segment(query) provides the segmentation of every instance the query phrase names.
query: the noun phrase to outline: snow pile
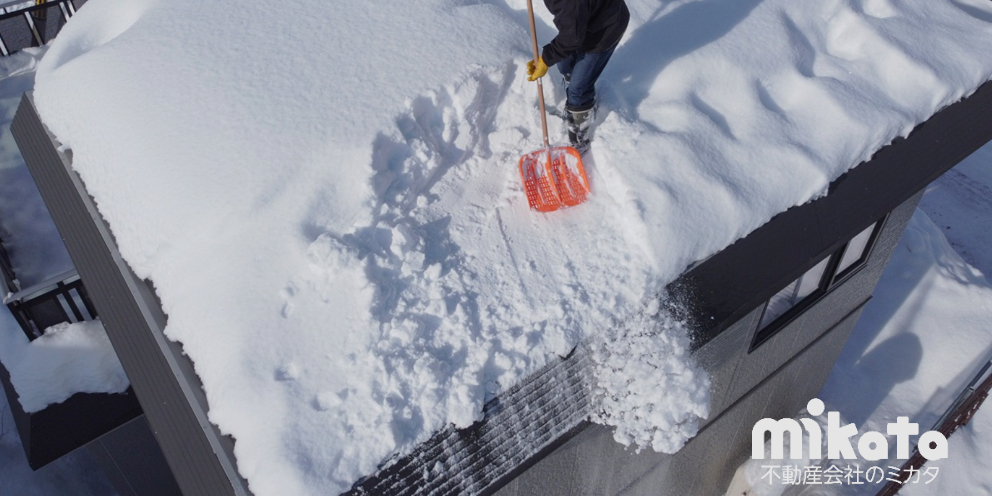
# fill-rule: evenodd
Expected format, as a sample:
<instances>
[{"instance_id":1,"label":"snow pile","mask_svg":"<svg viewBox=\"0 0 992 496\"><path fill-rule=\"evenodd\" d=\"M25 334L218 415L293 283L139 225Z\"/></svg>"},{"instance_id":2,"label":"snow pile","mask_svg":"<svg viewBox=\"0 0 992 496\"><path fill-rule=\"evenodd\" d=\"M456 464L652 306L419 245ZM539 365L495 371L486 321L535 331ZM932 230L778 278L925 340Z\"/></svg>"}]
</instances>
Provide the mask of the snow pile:
<instances>
[{"instance_id":1,"label":"snow pile","mask_svg":"<svg viewBox=\"0 0 992 496\"><path fill-rule=\"evenodd\" d=\"M205 387L212 421L235 438L239 469L257 495L323 493L346 489L392 454L405 452L449 422L462 427L479 418L487 392L500 391L588 337L634 316L689 264L713 254L789 207L823 195L829 182L891 140L992 77L992 7L982 0L806 0L630 0L631 26L602 79L595 142L584 160L594 194L585 205L544 216L528 211L516 168L520 156L539 146L535 86L524 79L528 37L522 0L412 0L387 6L356 0L319 3L296 0L238 5L192 0L91 0L63 30L38 68L36 100L44 121L73 152L75 166L112 229L123 256L140 277L151 279L169 317L167 336L182 343ZM553 36L549 14L539 7L541 41Z\"/></svg>"},{"instance_id":2,"label":"snow pile","mask_svg":"<svg viewBox=\"0 0 992 496\"><path fill-rule=\"evenodd\" d=\"M625 322L614 331L606 332L594 339L591 344L595 385L593 399L597 409L591 420L614 427L614 439L625 446L636 445L636 451L649 447L659 452L674 453L698 432L699 420L709 416L709 383L706 372L695 365L689 354L690 344L684 324L662 311L656 300L646 311Z\"/></svg>"},{"instance_id":3,"label":"snow pile","mask_svg":"<svg viewBox=\"0 0 992 496\"><path fill-rule=\"evenodd\" d=\"M76 392L90 392L73 388L80 386L87 387L93 384L93 380L81 380L64 376L78 374L94 379L94 368L98 369L100 361L93 363L79 363L80 356L93 356L94 345L107 338L93 336L95 330L66 329L51 337L47 343L33 349L7 309L0 309L0 361L11 374L22 408L30 411L25 401L36 406L41 403L55 403L64 400ZM77 450L36 471L29 467L6 396L0 390L0 495L41 495L52 496L113 495L117 494L86 450ZM10 364L14 357L26 357L26 360L38 360L48 368L39 371L37 366L22 361L12 369ZM71 353L65 345L53 346L53 341L77 341L82 345ZM62 374L66 390L56 391L57 386L53 381L53 370ZM68 358L77 365L70 368L65 367L69 362L60 361L59 356ZM27 374L35 374L35 380L30 379ZM102 385L96 389L106 389Z\"/></svg>"},{"instance_id":4,"label":"snow pile","mask_svg":"<svg viewBox=\"0 0 992 496\"><path fill-rule=\"evenodd\" d=\"M46 329L44 335L30 343L5 309L0 317L0 361L10 374L12 383L24 411L31 413L43 410L49 405L64 401L77 392L100 393L123 393L129 386L128 379L107 336L102 324L99 320L76 323L62 323Z\"/></svg>"}]
</instances>

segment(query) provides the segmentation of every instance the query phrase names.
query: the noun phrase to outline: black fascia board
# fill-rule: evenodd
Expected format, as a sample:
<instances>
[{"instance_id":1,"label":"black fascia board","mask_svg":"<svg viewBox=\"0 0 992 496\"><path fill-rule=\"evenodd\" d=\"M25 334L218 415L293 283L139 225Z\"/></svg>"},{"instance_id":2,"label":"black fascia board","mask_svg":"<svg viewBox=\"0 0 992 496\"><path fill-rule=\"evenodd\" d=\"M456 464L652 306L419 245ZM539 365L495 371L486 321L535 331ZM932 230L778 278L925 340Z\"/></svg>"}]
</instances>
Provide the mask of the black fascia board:
<instances>
[{"instance_id":1,"label":"black fascia board","mask_svg":"<svg viewBox=\"0 0 992 496\"><path fill-rule=\"evenodd\" d=\"M690 324L694 332L693 349L699 348L773 296L851 238L923 189L929 184L992 139L992 82L987 82L970 96L941 110L916 128L905 138L899 137L875 153L871 159L848 171L830 184L827 195L777 215L764 225L683 274L666 288L669 295L676 303L676 308Z\"/></svg>"}]
</instances>

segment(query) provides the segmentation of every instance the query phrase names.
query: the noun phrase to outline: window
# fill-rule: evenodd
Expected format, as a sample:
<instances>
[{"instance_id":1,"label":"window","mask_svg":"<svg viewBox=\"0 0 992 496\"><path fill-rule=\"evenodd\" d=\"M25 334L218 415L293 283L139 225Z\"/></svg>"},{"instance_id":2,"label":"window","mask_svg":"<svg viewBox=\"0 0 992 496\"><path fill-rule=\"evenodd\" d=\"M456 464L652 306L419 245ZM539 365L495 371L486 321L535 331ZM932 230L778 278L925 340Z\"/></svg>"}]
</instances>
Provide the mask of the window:
<instances>
[{"instance_id":1,"label":"window","mask_svg":"<svg viewBox=\"0 0 992 496\"><path fill-rule=\"evenodd\" d=\"M765 304L750 350L751 352L792 321L822 296L865 266L878 233L885 219L882 219L867 227L838 249L819 262L798 278L772 296Z\"/></svg>"},{"instance_id":2,"label":"window","mask_svg":"<svg viewBox=\"0 0 992 496\"><path fill-rule=\"evenodd\" d=\"M823 275L830 260L829 256L819 263L788 286L774 295L767 303L761 319L760 328L764 328L818 290L823 280Z\"/></svg>"},{"instance_id":3,"label":"window","mask_svg":"<svg viewBox=\"0 0 992 496\"><path fill-rule=\"evenodd\" d=\"M873 243L877 228L882 222L876 222L857 235L842 249L842 253L837 271L838 279L842 278L850 273L860 265L867 261L870 247Z\"/></svg>"}]
</instances>

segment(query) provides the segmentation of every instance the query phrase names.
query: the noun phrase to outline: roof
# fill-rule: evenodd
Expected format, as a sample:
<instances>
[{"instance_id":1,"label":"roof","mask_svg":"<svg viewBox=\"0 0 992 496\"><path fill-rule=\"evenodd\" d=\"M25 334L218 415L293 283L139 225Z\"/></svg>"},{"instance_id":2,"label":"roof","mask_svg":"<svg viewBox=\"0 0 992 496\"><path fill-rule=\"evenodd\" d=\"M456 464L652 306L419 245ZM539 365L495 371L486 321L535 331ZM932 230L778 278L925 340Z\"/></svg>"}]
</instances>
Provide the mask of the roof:
<instances>
[{"instance_id":1,"label":"roof","mask_svg":"<svg viewBox=\"0 0 992 496\"><path fill-rule=\"evenodd\" d=\"M45 123L73 153L72 164L109 227L98 233L120 250L110 269L139 292L149 279L168 319L140 305L134 325L158 325L157 347L176 357L179 340L206 392L183 391L200 425L208 419L237 439L238 469L258 494L342 489L396 452L407 452L448 423L465 427L480 418L485 401L574 347L577 342L637 312L690 264L714 254L786 210L826 194L831 181L991 77L989 26L980 15L947 2L876 3L862 11L845 4L775 0L743 2L631 2L632 25L601 86L603 113L588 164L595 193L586 205L541 218L526 210L513 165L533 145L533 87L522 78L524 27L518 12L491 4L456 6L440 0L419 0L389 9L370 9L368 2L333 2L304 17L287 4L241 8L194 1L143 0L120 6L91 3L69 22L39 67L35 98ZM169 357L161 370L180 378L191 373ZM280 34L278 43L257 33L267 27ZM235 486L232 459L220 467ZM184 39L200 39L199 51L178 44Z\"/></svg>"}]
</instances>

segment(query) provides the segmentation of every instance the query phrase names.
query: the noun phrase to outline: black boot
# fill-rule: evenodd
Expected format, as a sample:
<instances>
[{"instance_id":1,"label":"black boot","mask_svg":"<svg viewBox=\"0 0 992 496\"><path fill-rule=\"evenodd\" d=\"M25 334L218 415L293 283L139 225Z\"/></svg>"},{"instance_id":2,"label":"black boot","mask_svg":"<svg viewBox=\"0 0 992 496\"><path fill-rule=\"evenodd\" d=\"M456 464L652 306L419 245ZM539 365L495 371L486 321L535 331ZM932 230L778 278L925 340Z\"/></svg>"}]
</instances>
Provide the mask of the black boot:
<instances>
[{"instance_id":1,"label":"black boot","mask_svg":"<svg viewBox=\"0 0 992 496\"><path fill-rule=\"evenodd\" d=\"M590 108L582 111L575 111L566 109L569 139L571 144L580 154L584 154L590 148L590 142L588 134L589 128L594 118L594 109Z\"/></svg>"}]
</instances>

